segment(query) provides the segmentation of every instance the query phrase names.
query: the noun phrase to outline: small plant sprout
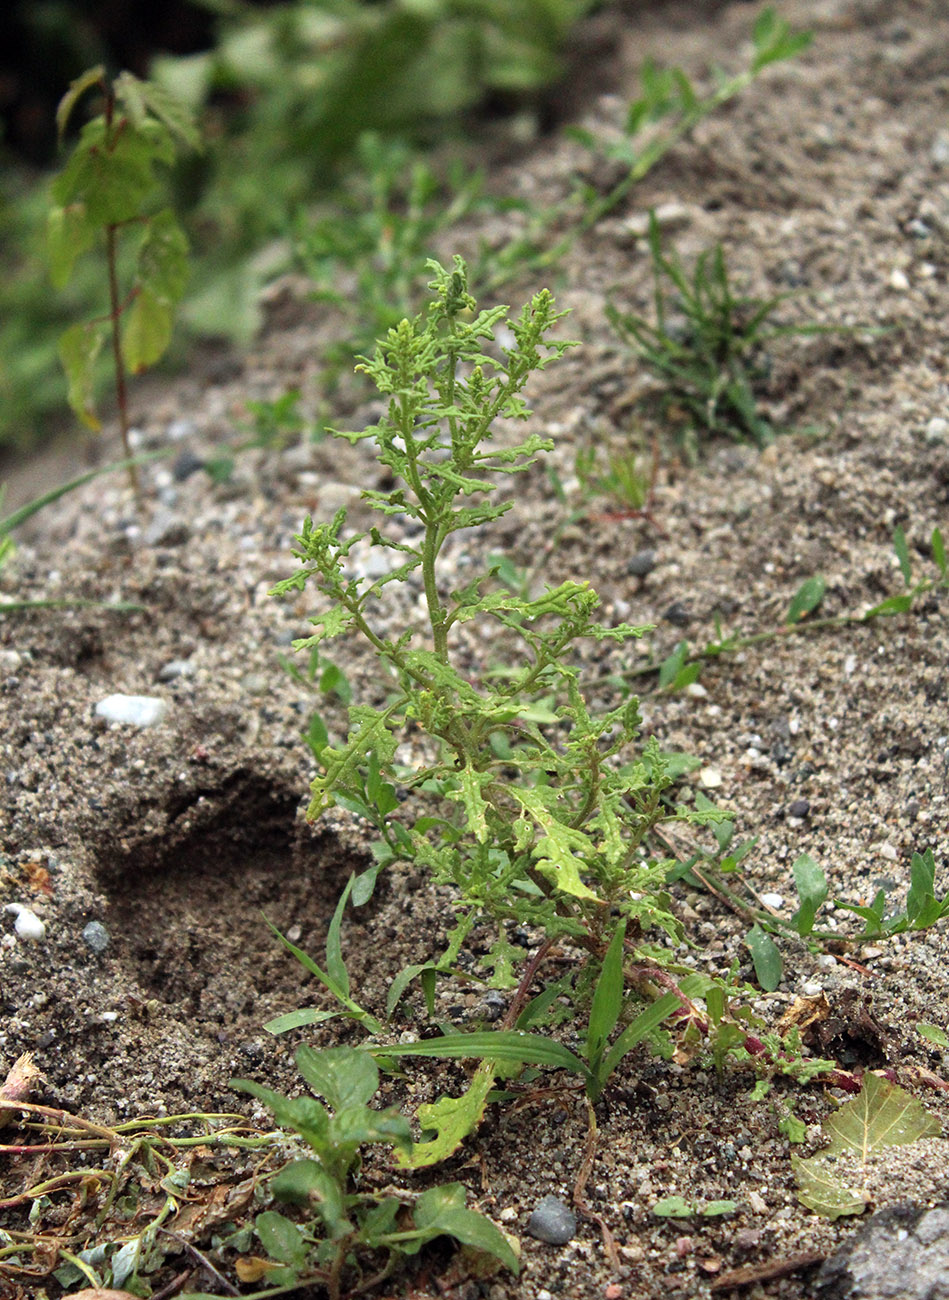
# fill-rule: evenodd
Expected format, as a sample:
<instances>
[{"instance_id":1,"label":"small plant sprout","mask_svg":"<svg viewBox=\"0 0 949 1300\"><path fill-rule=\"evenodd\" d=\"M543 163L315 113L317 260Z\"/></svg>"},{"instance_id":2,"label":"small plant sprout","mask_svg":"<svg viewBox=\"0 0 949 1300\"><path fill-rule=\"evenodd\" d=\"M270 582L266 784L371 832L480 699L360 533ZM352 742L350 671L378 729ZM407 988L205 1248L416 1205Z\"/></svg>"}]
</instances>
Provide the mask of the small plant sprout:
<instances>
[{"instance_id":1,"label":"small plant sprout","mask_svg":"<svg viewBox=\"0 0 949 1300\"><path fill-rule=\"evenodd\" d=\"M187 110L162 88L123 72L111 83L100 66L75 79L57 109L57 125L61 138L82 95L94 89L103 97L103 112L86 123L64 168L53 184L48 230L51 277L56 288L64 288L70 280L77 258L100 242L104 243L108 310L103 317L71 326L60 338L60 354L67 376L70 405L84 424L93 431L101 428L95 405L96 362L106 337L110 339L120 433L126 458L131 457L126 376L154 365L164 355L171 338L174 309L183 294L188 275L188 240L170 208L154 209L154 199L161 186L155 168L172 165L180 148L199 149L202 142ZM137 239L133 267L124 275L127 260L119 246L127 239ZM132 487L139 492L136 466L128 465Z\"/></svg>"}]
</instances>

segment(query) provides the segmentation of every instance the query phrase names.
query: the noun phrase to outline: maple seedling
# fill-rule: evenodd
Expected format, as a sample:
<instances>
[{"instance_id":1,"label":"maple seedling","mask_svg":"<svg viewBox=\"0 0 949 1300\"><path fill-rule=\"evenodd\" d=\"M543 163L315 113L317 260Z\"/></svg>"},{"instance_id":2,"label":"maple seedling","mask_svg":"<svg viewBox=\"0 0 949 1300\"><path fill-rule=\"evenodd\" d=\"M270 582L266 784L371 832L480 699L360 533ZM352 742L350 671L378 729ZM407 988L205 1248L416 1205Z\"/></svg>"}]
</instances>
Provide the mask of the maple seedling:
<instances>
[{"instance_id":1,"label":"maple seedling","mask_svg":"<svg viewBox=\"0 0 949 1300\"><path fill-rule=\"evenodd\" d=\"M154 205L162 184L155 167L172 165L180 148L200 149L201 140L188 110L159 85L141 81L126 71L110 82L101 66L83 72L72 84L57 108L57 126L61 138L81 96L96 88L103 98L103 111L84 125L71 155L52 185L53 204L47 217L51 280L60 290L69 283L78 257L104 242L108 289L108 311L101 317L70 326L60 338L59 353L67 376L69 403L83 424L96 432L101 426L95 407L95 364L106 338L111 342L118 420L126 458L131 457L126 375L142 371L159 361L170 343L175 307L183 295L188 276L188 241L172 210ZM125 237L139 239L129 284L120 286L120 244ZM128 468L135 495L140 494L135 467Z\"/></svg>"}]
</instances>

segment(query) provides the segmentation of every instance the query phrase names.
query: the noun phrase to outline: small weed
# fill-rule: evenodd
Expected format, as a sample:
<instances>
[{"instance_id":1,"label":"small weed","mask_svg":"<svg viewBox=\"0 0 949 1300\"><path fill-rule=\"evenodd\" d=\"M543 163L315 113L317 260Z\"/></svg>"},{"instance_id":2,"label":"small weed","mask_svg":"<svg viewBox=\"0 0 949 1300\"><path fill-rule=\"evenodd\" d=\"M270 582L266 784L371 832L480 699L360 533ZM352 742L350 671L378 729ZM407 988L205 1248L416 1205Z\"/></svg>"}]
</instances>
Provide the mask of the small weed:
<instances>
[{"instance_id":1,"label":"small weed","mask_svg":"<svg viewBox=\"0 0 949 1300\"><path fill-rule=\"evenodd\" d=\"M758 411L758 392L771 371L766 345L780 336L821 334L835 327L770 324L773 314L792 294L787 292L764 300L736 294L729 280L722 244L699 255L690 274L686 271L677 255L664 253L656 214L651 211L648 238L654 284L655 321L608 306L607 316L622 339L633 346L639 359L660 379L665 412L683 409L691 419L690 436L722 434L763 447L772 439L774 430Z\"/></svg>"},{"instance_id":2,"label":"small weed","mask_svg":"<svg viewBox=\"0 0 949 1300\"><path fill-rule=\"evenodd\" d=\"M371 1144L389 1145L409 1157L413 1147L409 1122L394 1107L379 1111L368 1104L379 1087L379 1069L368 1053L344 1046L318 1052L304 1045L296 1052L296 1064L313 1093L326 1099L326 1107L315 1096L291 1099L248 1080L233 1080L232 1086L265 1102L283 1128L299 1135L315 1154L288 1164L268 1182L273 1198L308 1212L302 1226L285 1213L269 1209L256 1217L256 1233L267 1257L253 1256L237 1261L238 1276L245 1284L266 1279L265 1295L273 1294L271 1287L292 1287L318 1282L325 1285L331 1300L338 1300L345 1272L354 1272L356 1289L368 1290L388 1277L401 1257L415 1255L426 1243L446 1234L518 1273L520 1263L511 1242L489 1219L465 1207L465 1190L457 1183L431 1187L419 1196L374 1194L358 1188L355 1179L362 1162L362 1149ZM362 1271L360 1255L370 1258L378 1251L388 1256L382 1268L368 1278Z\"/></svg>"},{"instance_id":3,"label":"small weed","mask_svg":"<svg viewBox=\"0 0 949 1300\"><path fill-rule=\"evenodd\" d=\"M149 215L148 207L158 186L155 167L173 163L179 148L198 149L202 142L186 110L161 88L124 72L111 84L98 66L75 80L57 108L57 125L61 136L81 96L95 88L104 98L104 112L84 125L78 143L52 189L54 204L49 213L48 229L51 278L60 290L70 281L76 259L102 238L105 248L109 311L103 318L69 327L60 340L60 354L69 382L69 403L87 428L100 429L94 398L96 360L106 337L110 336L120 431L132 485L138 496L139 486L130 448L126 372L138 373L159 361L170 343L175 305L182 297L188 276L188 241L169 207ZM140 234L133 277L124 294L119 286L119 242L132 229Z\"/></svg>"}]
</instances>

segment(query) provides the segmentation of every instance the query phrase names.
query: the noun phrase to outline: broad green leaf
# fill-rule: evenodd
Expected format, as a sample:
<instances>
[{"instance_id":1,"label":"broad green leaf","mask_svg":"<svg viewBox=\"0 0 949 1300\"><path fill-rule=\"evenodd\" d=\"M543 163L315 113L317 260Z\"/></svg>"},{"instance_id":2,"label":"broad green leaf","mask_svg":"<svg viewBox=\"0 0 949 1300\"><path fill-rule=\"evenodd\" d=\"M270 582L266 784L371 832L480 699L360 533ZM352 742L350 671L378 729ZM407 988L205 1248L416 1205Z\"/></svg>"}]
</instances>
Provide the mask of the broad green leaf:
<instances>
[{"instance_id":1,"label":"broad green leaf","mask_svg":"<svg viewBox=\"0 0 949 1300\"><path fill-rule=\"evenodd\" d=\"M765 991L772 992L777 988L782 976L783 966L780 952L770 935L756 923L745 937L745 942L751 954L758 982Z\"/></svg>"},{"instance_id":2,"label":"broad green leaf","mask_svg":"<svg viewBox=\"0 0 949 1300\"><path fill-rule=\"evenodd\" d=\"M346 1215L343 1190L339 1184L319 1161L309 1158L294 1161L269 1180L268 1187L278 1201L304 1206L319 1206L321 1215L331 1229L339 1225Z\"/></svg>"},{"instance_id":3,"label":"broad green leaf","mask_svg":"<svg viewBox=\"0 0 949 1300\"><path fill-rule=\"evenodd\" d=\"M870 1156L889 1146L910 1144L921 1139L941 1136L941 1124L911 1094L875 1074L868 1073L864 1078L861 1093L843 1106L824 1123L823 1132L831 1140L825 1149L809 1159L792 1159L800 1200L815 1212L832 1219L845 1215L861 1213L871 1198L865 1185L859 1188L846 1187L835 1173L835 1160L845 1153L853 1153L862 1164L866 1182L866 1162Z\"/></svg>"},{"instance_id":4,"label":"broad green leaf","mask_svg":"<svg viewBox=\"0 0 949 1300\"><path fill-rule=\"evenodd\" d=\"M159 161L172 161L173 153L147 134L130 130L108 132L104 119L98 118L87 124L73 153L53 183L52 190L55 200L63 206L79 201L85 205L89 221L100 227L138 220L145 201L156 186L154 164Z\"/></svg>"},{"instance_id":5,"label":"broad green leaf","mask_svg":"<svg viewBox=\"0 0 949 1300\"><path fill-rule=\"evenodd\" d=\"M824 871L806 854L797 859L792 868L796 887L800 901L800 906L792 918L792 923L802 937L810 933L813 927L817 911L826 899L828 894L828 885Z\"/></svg>"},{"instance_id":6,"label":"broad green leaf","mask_svg":"<svg viewBox=\"0 0 949 1300\"><path fill-rule=\"evenodd\" d=\"M685 1218L692 1217L696 1212L695 1207L686 1202L681 1196L675 1195L660 1199L653 1206L651 1211L656 1217L675 1218Z\"/></svg>"},{"instance_id":7,"label":"broad green leaf","mask_svg":"<svg viewBox=\"0 0 949 1300\"><path fill-rule=\"evenodd\" d=\"M949 1034L943 1029L929 1023L919 1022L916 1027L919 1034L929 1041L942 1048L949 1048Z\"/></svg>"},{"instance_id":8,"label":"broad green leaf","mask_svg":"<svg viewBox=\"0 0 949 1300\"><path fill-rule=\"evenodd\" d=\"M789 626L797 623L819 606L825 593L826 587L825 579L820 576L812 576L804 581L798 589L790 604L784 623Z\"/></svg>"},{"instance_id":9,"label":"broad green leaf","mask_svg":"<svg viewBox=\"0 0 949 1300\"><path fill-rule=\"evenodd\" d=\"M898 526L893 533L893 544L898 560L900 569L906 586L910 588L912 579L911 574L911 566L907 541L905 533L902 527Z\"/></svg>"},{"instance_id":10,"label":"broad green leaf","mask_svg":"<svg viewBox=\"0 0 949 1300\"><path fill-rule=\"evenodd\" d=\"M330 1048L319 1051L304 1045L297 1050L295 1057L297 1067L311 1089L325 1098L332 1109L337 1111L367 1104L379 1086L379 1072L376 1063L368 1052L344 1046Z\"/></svg>"},{"instance_id":11,"label":"broad green leaf","mask_svg":"<svg viewBox=\"0 0 949 1300\"><path fill-rule=\"evenodd\" d=\"M356 1153L361 1146L370 1143L381 1143L390 1144L401 1152L409 1152L412 1146L411 1129L407 1118L393 1109L377 1111L368 1106L360 1104L337 1112L330 1120L327 1143L331 1159L338 1153L342 1153L347 1164L356 1159Z\"/></svg>"},{"instance_id":12,"label":"broad green leaf","mask_svg":"<svg viewBox=\"0 0 949 1300\"><path fill-rule=\"evenodd\" d=\"M435 1137L415 1144L410 1153L398 1153L398 1163L407 1168L422 1168L447 1159L480 1124L489 1094L494 1085L495 1065L491 1060L484 1060L478 1067L467 1090L458 1098L442 1097L434 1103L418 1106L418 1119L423 1134L434 1133Z\"/></svg>"},{"instance_id":13,"label":"broad green leaf","mask_svg":"<svg viewBox=\"0 0 949 1300\"><path fill-rule=\"evenodd\" d=\"M454 1203L444 1195L449 1188L437 1187L422 1193L416 1202L413 1212L414 1223L430 1237L437 1235L448 1235L466 1246L495 1258L517 1276L520 1269L520 1262L512 1241L485 1216Z\"/></svg>"},{"instance_id":14,"label":"broad green leaf","mask_svg":"<svg viewBox=\"0 0 949 1300\"><path fill-rule=\"evenodd\" d=\"M558 889L576 898L598 901L597 895L583 883L580 874L586 867L586 863L572 851L576 848L589 849L589 837L558 821L548 806L540 789L512 787L510 794L524 806L544 833L535 843L533 851L538 871L547 876Z\"/></svg>"},{"instance_id":15,"label":"broad green leaf","mask_svg":"<svg viewBox=\"0 0 949 1300\"><path fill-rule=\"evenodd\" d=\"M94 326L75 324L65 331L59 341L59 354L68 380L68 398L70 406L81 421L91 430L98 431L102 426L95 412L94 397L95 363L102 346L104 335L103 329Z\"/></svg>"},{"instance_id":16,"label":"broad green leaf","mask_svg":"<svg viewBox=\"0 0 949 1300\"><path fill-rule=\"evenodd\" d=\"M273 1259L302 1271L306 1261L307 1246L297 1226L279 1212L266 1211L256 1216L255 1229L267 1254Z\"/></svg>"},{"instance_id":17,"label":"broad green leaf","mask_svg":"<svg viewBox=\"0 0 949 1300\"><path fill-rule=\"evenodd\" d=\"M128 72L124 70L116 79L114 87L117 100L124 104L135 125L139 127L145 122L147 113L157 119L189 149L201 151L203 143L190 109L164 86L153 81L141 81Z\"/></svg>"},{"instance_id":18,"label":"broad green leaf","mask_svg":"<svg viewBox=\"0 0 949 1300\"><path fill-rule=\"evenodd\" d=\"M138 283L157 300L169 306L176 304L182 297L189 278L188 252L189 248L187 237L170 210L165 209L154 216L148 223L138 254L136 272Z\"/></svg>"},{"instance_id":19,"label":"broad green leaf","mask_svg":"<svg viewBox=\"0 0 949 1300\"><path fill-rule=\"evenodd\" d=\"M58 135L62 137L76 103L83 94L94 85L104 85L105 77L105 69L103 65L98 65L87 70L72 81L66 93L59 102L56 113L56 120Z\"/></svg>"},{"instance_id":20,"label":"broad green leaf","mask_svg":"<svg viewBox=\"0 0 949 1300\"><path fill-rule=\"evenodd\" d=\"M459 775L460 789L455 797L459 797L463 804L468 829L472 832L479 843L484 843L488 835L488 828L486 816L487 806L481 790L482 781L489 778L484 774L478 772L467 762Z\"/></svg>"},{"instance_id":21,"label":"broad green leaf","mask_svg":"<svg viewBox=\"0 0 949 1300\"><path fill-rule=\"evenodd\" d=\"M86 210L82 204L71 204L65 207L53 206L48 213L47 238L51 281L56 289L62 289L69 282L76 259L94 245L96 226L88 220Z\"/></svg>"},{"instance_id":22,"label":"broad green leaf","mask_svg":"<svg viewBox=\"0 0 949 1300\"><path fill-rule=\"evenodd\" d=\"M166 351L171 339L173 324L173 310L169 303L157 297L144 287L140 286L122 319L121 342L123 359L126 366L133 374L137 374L153 365Z\"/></svg>"}]
</instances>

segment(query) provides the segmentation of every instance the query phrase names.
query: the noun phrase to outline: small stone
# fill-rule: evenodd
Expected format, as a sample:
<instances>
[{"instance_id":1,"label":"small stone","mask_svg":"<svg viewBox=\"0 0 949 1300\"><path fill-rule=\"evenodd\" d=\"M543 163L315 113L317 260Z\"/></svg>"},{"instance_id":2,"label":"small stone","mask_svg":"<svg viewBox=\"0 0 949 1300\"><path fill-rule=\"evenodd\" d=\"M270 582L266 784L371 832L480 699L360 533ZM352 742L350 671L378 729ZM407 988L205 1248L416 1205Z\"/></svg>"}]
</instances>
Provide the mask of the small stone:
<instances>
[{"instance_id":1,"label":"small stone","mask_svg":"<svg viewBox=\"0 0 949 1300\"><path fill-rule=\"evenodd\" d=\"M657 552L652 549L645 549L634 553L627 564L627 573L632 576L645 577L656 567L657 559Z\"/></svg>"},{"instance_id":2,"label":"small stone","mask_svg":"<svg viewBox=\"0 0 949 1300\"><path fill-rule=\"evenodd\" d=\"M788 808L788 812L789 816L801 819L806 819L809 815L812 807L806 798L800 798L793 801Z\"/></svg>"},{"instance_id":3,"label":"small stone","mask_svg":"<svg viewBox=\"0 0 949 1300\"><path fill-rule=\"evenodd\" d=\"M170 422L166 432L168 440L172 442L179 442L195 437L196 429L194 422L186 418L179 418ZM181 455L189 454L186 452Z\"/></svg>"},{"instance_id":4,"label":"small stone","mask_svg":"<svg viewBox=\"0 0 949 1300\"><path fill-rule=\"evenodd\" d=\"M268 692L269 686L268 678L263 673L248 673L241 681L242 688L248 693L254 695L262 695Z\"/></svg>"},{"instance_id":5,"label":"small stone","mask_svg":"<svg viewBox=\"0 0 949 1300\"><path fill-rule=\"evenodd\" d=\"M193 676L195 669L193 661L188 659L176 659L168 662L159 669L157 679L161 682L168 682L183 677Z\"/></svg>"},{"instance_id":6,"label":"small stone","mask_svg":"<svg viewBox=\"0 0 949 1300\"><path fill-rule=\"evenodd\" d=\"M177 457L172 468L172 473L176 482L184 482L195 473L204 468L206 462L189 449L185 449Z\"/></svg>"},{"instance_id":7,"label":"small stone","mask_svg":"<svg viewBox=\"0 0 949 1300\"><path fill-rule=\"evenodd\" d=\"M823 990L823 985L818 981L805 981L801 987L803 996L811 998L817 997Z\"/></svg>"},{"instance_id":8,"label":"small stone","mask_svg":"<svg viewBox=\"0 0 949 1300\"><path fill-rule=\"evenodd\" d=\"M662 615L664 620L671 623L675 626L684 627L688 625L692 619L692 613L683 603L676 601L665 610Z\"/></svg>"},{"instance_id":9,"label":"small stone","mask_svg":"<svg viewBox=\"0 0 949 1300\"><path fill-rule=\"evenodd\" d=\"M949 419L937 416L930 419L925 428L925 438L927 442L934 445L939 443L943 443L949 440Z\"/></svg>"},{"instance_id":10,"label":"small stone","mask_svg":"<svg viewBox=\"0 0 949 1300\"><path fill-rule=\"evenodd\" d=\"M699 777L701 784L707 788L717 788L721 786L723 782L723 778L721 772L712 767L706 767L700 770Z\"/></svg>"},{"instance_id":11,"label":"small stone","mask_svg":"<svg viewBox=\"0 0 949 1300\"><path fill-rule=\"evenodd\" d=\"M880 856L889 861L896 861L898 856L896 848L888 842L884 842L880 846L879 850Z\"/></svg>"},{"instance_id":12,"label":"small stone","mask_svg":"<svg viewBox=\"0 0 949 1300\"><path fill-rule=\"evenodd\" d=\"M685 688L684 694L692 698L700 699L708 697L708 691L700 682L693 682L688 684Z\"/></svg>"},{"instance_id":13,"label":"small stone","mask_svg":"<svg viewBox=\"0 0 949 1300\"><path fill-rule=\"evenodd\" d=\"M169 548L176 547L183 545L190 539L191 531L187 523L182 519L178 518L166 511L160 511L142 535L145 546Z\"/></svg>"},{"instance_id":14,"label":"small stone","mask_svg":"<svg viewBox=\"0 0 949 1300\"><path fill-rule=\"evenodd\" d=\"M782 895L775 893L763 893L761 896L761 902L767 906L777 910L783 907L785 901Z\"/></svg>"},{"instance_id":15,"label":"small stone","mask_svg":"<svg viewBox=\"0 0 949 1300\"><path fill-rule=\"evenodd\" d=\"M891 273L889 279L889 284L892 289L898 292L906 292L910 287L910 282L905 272L898 268L894 268Z\"/></svg>"},{"instance_id":16,"label":"small stone","mask_svg":"<svg viewBox=\"0 0 949 1300\"><path fill-rule=\"evenodd\" d=\"M107 928L97 921L91 921L83 928L82 935L83 939L93 952L100 954L105 951L109 944L110 938Z\"/></svg>"},{"instance_id":17,"label":"small stone","mask_svg":"<svg viewBox=\"0 0 949 1300\"><path fill-rule=\"evenodd\" d=\"M748 1193L747 1200L752 1211L758 1214L763 1214L768 1212L768 1204L758 1192L752 1190Z\"/></svg>"},{"instance_id":18,"label":"small stone","mask_svg":"<svg viewBox=\"0 0 949 1300\"><path fill-rule=\"evenodd\" d=\"M570 1241L576 1233L577 1223L575 1214L561 1200L549 1194L543 1198L531 1214L527 1224L527 1232L536 1239L552 1245L563 1245Z\"/></svg>"},{"instance_id":19,"label":"small stone","mask_svg":"<svg viewBox=\"0 0 949 1300\"><path fill-rule=\"evenodd\" d=\"M939 131L936 136L930 148L930 160L936 167L943 167L949 165L949 132Z\"/></svg>"},{"instance_id":20,"label":"small stone","mask_svg":"<svg viewBox=\"0 0 949 1300\"><path fill-rule=\"evenodd\" d=\"M95 714L107 721L144 728L160 722L167 712L167 701L154 697L113 694L96 703Z\"/></svg>"}]
</instances>

